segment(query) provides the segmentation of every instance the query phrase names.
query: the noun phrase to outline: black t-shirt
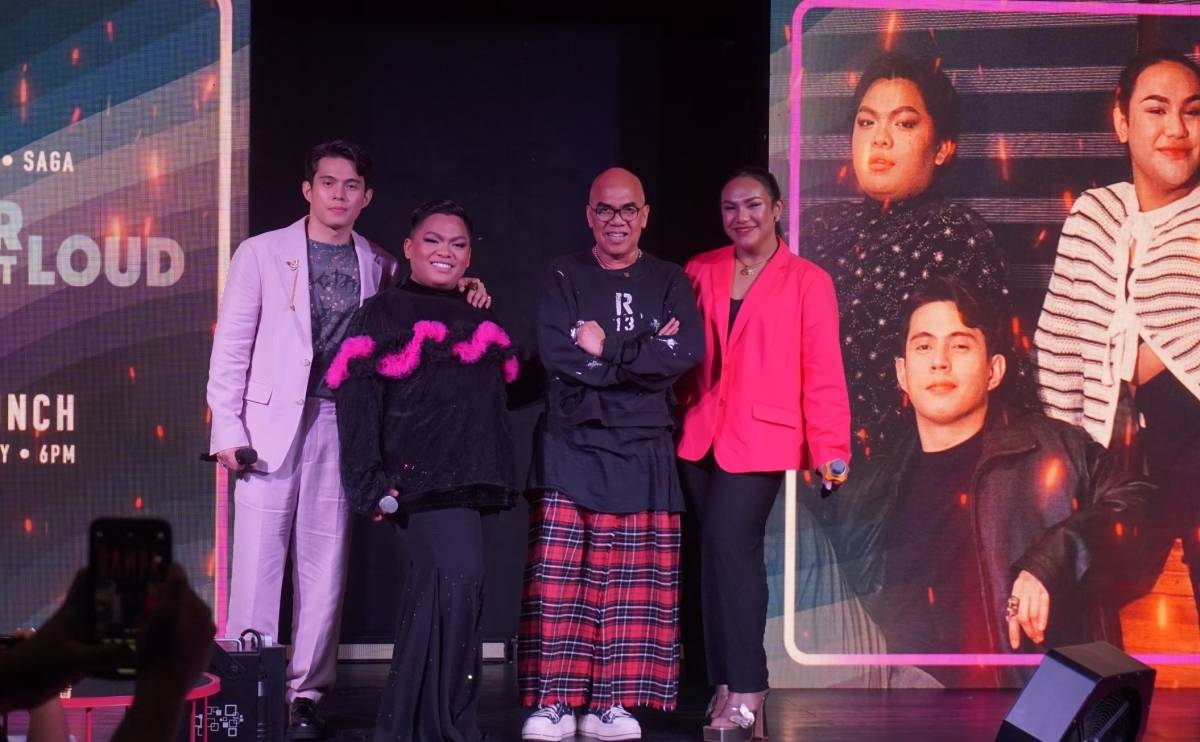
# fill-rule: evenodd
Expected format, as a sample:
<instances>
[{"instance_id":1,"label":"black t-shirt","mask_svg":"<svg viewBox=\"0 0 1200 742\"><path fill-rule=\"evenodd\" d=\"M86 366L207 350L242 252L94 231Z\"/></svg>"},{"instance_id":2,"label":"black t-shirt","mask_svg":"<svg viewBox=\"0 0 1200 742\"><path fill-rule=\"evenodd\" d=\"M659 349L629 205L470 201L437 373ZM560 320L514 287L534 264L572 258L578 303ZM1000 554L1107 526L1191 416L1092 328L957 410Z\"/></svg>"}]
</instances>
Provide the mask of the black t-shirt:
<instances>
[{"instance_id":1,"label":"black t-shirt","mask_svg":"<svg viewBox=\"0 0 1200 742\"><path fill-rule=\"evenodd\" d=\"M873 615L885 634L889 653L952 653L992 651L986 626L995 618L987 613L979 563L979 548L972 527L972 479L982 452L982 435L978 434L949 450L919 454L901 485L901 494L884 525L883 542L886 553L883 587ZM993 682L990 668L948 666L923 668L946 686L976 686Z\"/></svg>"}]
</instances>

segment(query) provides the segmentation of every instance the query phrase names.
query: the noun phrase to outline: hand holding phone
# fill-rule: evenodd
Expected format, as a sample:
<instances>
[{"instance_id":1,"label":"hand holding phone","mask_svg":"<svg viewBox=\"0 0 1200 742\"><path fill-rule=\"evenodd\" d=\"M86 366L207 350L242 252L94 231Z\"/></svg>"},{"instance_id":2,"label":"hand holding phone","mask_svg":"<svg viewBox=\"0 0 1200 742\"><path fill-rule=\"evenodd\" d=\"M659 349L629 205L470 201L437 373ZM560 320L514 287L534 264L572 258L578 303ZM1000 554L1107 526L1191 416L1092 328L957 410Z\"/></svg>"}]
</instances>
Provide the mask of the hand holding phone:
<instances>
[{"instance_id":1,"label":"hand holding phone","mask_svg":"<svg viewBox=\"0 0 1200 742\"><path fill-rule=\"evenodd\" d=\"M127 660L114 670L117 677L134 676L138 649L137 636L163 595L172 561L170 527L165 521L156 519L135 519L105 518L94 521L89 529L89 581L91 592L91 626L93 639L100 644L125 647Z\"/></svg>"},{"instance_id":2,"label":"hand holding phone","mask_svg":"<svg viewBox=\"0 0 1200 742\"><path fill-rule=\"evenodd\" d=\"M118 647L94 644L90 619L91 589L86 571L82 570L77 573L63 604L37 631L27 638L16 637L17 642L1 653L3 670L0 674L0 711L18 708L34 708L57 695L62 688L88 674L106 675L122 662L123 653Z\"/></svg>"},{"instance_id":3,"label":"hand holding phone","mask_svg":"<svg viewBox=\"0 0 1200 742\"><path fill-rule=\"evenodd\" d=\"M182 694L206 667L214 645L213 640L216 630L211 609L191 590L183 570L174 564L169 571L158 606L148 619L139 637L141 656L138 666L138 687L174 688Z\"/></svg>"}]
</instances>

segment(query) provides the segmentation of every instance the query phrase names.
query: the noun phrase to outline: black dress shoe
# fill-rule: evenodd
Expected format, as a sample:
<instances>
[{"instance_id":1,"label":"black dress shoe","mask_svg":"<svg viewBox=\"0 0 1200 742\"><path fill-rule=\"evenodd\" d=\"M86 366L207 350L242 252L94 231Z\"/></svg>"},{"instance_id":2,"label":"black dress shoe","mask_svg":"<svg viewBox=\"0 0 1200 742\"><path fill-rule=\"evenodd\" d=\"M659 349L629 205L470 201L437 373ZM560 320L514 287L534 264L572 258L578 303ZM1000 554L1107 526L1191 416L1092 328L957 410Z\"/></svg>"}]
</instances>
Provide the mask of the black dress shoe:
<instances>
[{"instance_id":1,"label":"black dress shoe","mask_svg":"<svg viewBox=\"0 0 1200 742\"><path fill-rule=\"evenodd\" d=\"M315 703L310 699L301 697L294 700L291 705L290 714L290 721L287 732L287 740L323 740L326 735L325 723L316 710Z\"/></svg>"}]
</instances>

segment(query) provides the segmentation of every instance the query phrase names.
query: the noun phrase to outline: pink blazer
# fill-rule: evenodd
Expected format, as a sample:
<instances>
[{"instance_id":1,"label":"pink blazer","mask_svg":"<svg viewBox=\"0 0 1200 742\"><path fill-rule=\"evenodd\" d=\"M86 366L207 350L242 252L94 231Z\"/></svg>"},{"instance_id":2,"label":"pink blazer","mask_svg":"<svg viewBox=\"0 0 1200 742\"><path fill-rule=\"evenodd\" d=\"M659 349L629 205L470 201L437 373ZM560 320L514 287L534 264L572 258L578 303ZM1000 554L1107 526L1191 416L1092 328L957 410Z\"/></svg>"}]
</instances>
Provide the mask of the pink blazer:
<instances>
[{"instance_id":1,"label":"pink blazer","mask_svg":"<svg viewBox=\"0 0 1200 742\"><path fill-rule=\"evenodd\" d=\"M270 472L279 467L295 439L304 406L313 354L305 218L289 226L247 239L234 251L219 312L210 363L207 398L212 414L210 452L249 445L256 449L260 458L254 468ZM352 234L359 265L360 303L394 280L397 263L387 252L356 233Z\"/></svg>"},{"instance_id":2,"label":"pink blazer","mask_svg":"<svg viewBox=\"0 0 1200 742\"><path fill-rule=\"evenodd\" d=\"M698 255L689 261L685 270L692 282L704 324L706 351L702 362L680 380L676 390L684 413L678 456L698 462L712 449L719 467L730 472L770 471L816 467L835 458L850 461L850 413L840 345L838 310L832 281L826 272L781 245L748 292L730 331L729 324L731 286L735 261L732 245Z\"/></svg>"}]
</instances>

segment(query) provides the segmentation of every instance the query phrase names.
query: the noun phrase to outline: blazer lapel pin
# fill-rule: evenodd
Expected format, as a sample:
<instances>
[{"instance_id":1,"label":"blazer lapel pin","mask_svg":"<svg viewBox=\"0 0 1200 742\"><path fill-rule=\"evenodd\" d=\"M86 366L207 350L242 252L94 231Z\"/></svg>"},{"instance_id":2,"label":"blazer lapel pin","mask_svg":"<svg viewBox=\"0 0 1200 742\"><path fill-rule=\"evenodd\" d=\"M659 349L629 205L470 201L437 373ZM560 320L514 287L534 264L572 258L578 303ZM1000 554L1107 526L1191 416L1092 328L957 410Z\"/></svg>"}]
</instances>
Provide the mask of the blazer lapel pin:
<instances>
[{"instance_id":1,"label":"blazer lapel pin","mask_svg":"<svg viewBox=\"0 0 1200 742\"><path fill-rule=\"evenodd\" d=\"M298 283L298 275L299 259L290 259L285 262L287 266L293 273L293 282L291 290L289 309L295 311L295 295Z\"/></svg>"}]
</instances>

